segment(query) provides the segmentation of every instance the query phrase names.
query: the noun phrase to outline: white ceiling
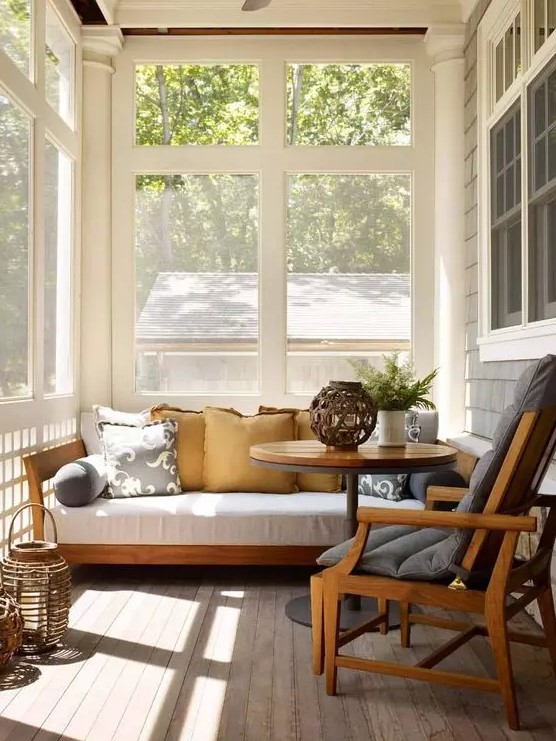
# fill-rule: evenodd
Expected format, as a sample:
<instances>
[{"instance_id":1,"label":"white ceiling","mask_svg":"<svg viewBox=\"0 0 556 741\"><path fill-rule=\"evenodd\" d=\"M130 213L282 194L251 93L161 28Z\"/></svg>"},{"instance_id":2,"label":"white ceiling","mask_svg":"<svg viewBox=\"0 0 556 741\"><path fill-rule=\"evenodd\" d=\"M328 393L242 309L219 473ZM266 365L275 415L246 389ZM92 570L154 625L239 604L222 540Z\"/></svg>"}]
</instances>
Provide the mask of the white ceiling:
<instances>
[{"instance_id":1,"label":"white ceiling","mask_svg":"<svg viewBox=\"0 0 556 741\"><path fill-rule=\"evenodd\" d=\"M384 26L401 27L415 26L424 27L432 24L461 22L467 15L474 0L273 0L270 6L255 12L241 12L242 0L97 0L108 21L124 27L332 27Z\"/></svg>"}]
</instances>

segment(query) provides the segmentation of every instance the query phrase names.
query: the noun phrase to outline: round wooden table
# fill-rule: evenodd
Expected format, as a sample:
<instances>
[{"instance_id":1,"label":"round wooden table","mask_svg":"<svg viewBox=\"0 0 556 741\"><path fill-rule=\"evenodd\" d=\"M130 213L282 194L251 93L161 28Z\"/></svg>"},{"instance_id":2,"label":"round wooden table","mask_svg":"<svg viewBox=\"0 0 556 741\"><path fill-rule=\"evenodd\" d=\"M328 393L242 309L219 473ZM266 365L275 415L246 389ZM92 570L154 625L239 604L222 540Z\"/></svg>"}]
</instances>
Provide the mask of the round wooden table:
<instances>
[{"instance_id":1,"label":"round wooden table","mask_svg":"<svg viewBox=\"0 0 556 741\"><path fill-rule=\"evenodd\" d=\"M346 539L353 537L357 529L358 487L358 477L362 474L382 474L428 472L450 468L456 459L456 450L446 445L408 443L403 447L382 447L375 443L367 443L354 450L340 450L328 448L320 442L298 440L255 445L250 448L251 463L260 466L291 471L317 473L340 473L346 477L346 513L344 534ZM353 598L342 602L341 629L353 628L376 612L376 600L367 599L363 601ZM310 599L304 596L291 601L286 608L287 615L295 622L310 625ZM397 617L393 615L391 605L390 628L397 624Z\"/></svg>"}]
</instances>

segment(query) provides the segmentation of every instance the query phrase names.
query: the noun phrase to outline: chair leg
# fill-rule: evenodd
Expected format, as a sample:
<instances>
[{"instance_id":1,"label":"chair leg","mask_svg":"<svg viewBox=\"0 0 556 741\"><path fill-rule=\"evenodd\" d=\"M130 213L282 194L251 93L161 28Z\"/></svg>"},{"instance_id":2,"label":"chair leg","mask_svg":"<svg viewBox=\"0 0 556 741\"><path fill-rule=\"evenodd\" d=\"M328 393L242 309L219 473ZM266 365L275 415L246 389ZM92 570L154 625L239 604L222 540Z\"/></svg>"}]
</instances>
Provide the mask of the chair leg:
<instances>
[{"instance_id":1,"label":"chair leg","mask_svg":"<svg viewBox=\"0 0 556 741\"><path fill-rule=\"evenodd\" d=\"M326 685L326 690L328 695L335 695L337 690L337 673L336 658L338 651L338 634L339 628L340 606L338 593L334 579L323 580L324 608L325 659Z\"/></svg>"},{"instance_id":2,"label":"chair leg","mask_svg":"<svg viewBox=\"0 0 556 741\"><path fill-rule=\"evenodd\" d=\"M510 644L507 633L507 627L503 604L495 606L487 605L486 618L488 633L501 691L505 707L509 727L513 730L519 730L519 718L516 699L510 650Z\"/></svg>"},{"instance_id":3,"label":"chair leg","mask_svg":"<svg viewBox=\"0 0 556 741\"><path fill-rule=\"evenodd\" d=\"M386 621L380 624L379 629L380 634L387 635L388 631L388 619L389 603L387 599L381 598L377 598L378 609L379 613L385 613L387 617Z\"/></svg>"},{"instance_id":4,"label":"chair leg","mask_svg":"<svg viewBox=\"0 0 556 741\"><path fill-rule=\"evenodd\" d=\"M409 619L410 611L408 602L400 602L400 630L401 646L405 648L409 648L411 639L411 627Z\"/></svg>"},{"instance_id":5,"label":"chair leg","mask_svg":"<svg viewBox=\"0 0 556 741\"><path fill-rule=\"evenodd\" d=\"M551 660L554 674L556 675L556 619L552 592L550 584L546 590L541 593L537 599L540 613L545 635L545 637Z\"/></svg>"},{"instance_id":6,"label":"chair leg","mask_svg":"<svg viewBox=\"0 0 556 741\"><path fill-rule=\"evenodd\" d=\"M321 574L311 576L310 584L311 602L312 645L312 661L313 673L316 675L322 675L324 668L324 656L323 652L324 632L324 623L323 619L324 615L323 594L323 580Z\"/></svg>"}]
</instances>

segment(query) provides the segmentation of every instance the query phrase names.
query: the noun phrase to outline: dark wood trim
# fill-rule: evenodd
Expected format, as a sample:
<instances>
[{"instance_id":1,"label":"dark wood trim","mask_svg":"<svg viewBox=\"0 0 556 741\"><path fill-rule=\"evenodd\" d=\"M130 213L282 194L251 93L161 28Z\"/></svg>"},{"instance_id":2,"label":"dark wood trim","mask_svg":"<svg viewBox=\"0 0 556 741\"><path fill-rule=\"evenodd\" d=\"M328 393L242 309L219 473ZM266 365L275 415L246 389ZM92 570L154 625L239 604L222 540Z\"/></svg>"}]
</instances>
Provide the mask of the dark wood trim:
<instances>
[{"instance_id":1,"label":"dark wood trim","mask_svg":"<svg viewBox=\"0 0 556 741\"><path fill-rule=\"evenodd\" d=\"M128 545L83 544L59 544L59 551L69 564L145 564L204 565L266 565L315 566L317 557L330 546L283 546L233 545L153 545L146 544Z\"/></svg>"},{"instance_id":2,"label":"dark wood trim","mask_svg":"<svg viewBox=\"0 0 556 741\"><path fill-rule=\"evenodd\" d=\"M332 35L349 36L355 35L424 36L427 31L426 27L298 27L266 27L188 28L167 28L163 34L156 27L144 28L133 27L121 29L125 36L154 36L158 37L173 36L273 36L281 35L290 36L308 35L317 36L328 36Z\"/></svg>"}]
</instances>

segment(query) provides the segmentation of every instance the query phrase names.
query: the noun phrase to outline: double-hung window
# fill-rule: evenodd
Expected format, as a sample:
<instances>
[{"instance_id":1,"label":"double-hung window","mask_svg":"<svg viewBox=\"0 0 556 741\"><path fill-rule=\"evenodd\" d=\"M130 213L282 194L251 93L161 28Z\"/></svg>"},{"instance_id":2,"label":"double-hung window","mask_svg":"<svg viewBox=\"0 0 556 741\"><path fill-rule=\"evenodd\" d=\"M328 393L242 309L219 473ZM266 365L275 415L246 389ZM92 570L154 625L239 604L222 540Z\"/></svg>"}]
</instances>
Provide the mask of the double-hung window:
<instances>
[{"instance_id":1,"label":"double-hung window","mask_svg":"<svg viewBox=\"0 0 556 741\"><path fill-rule=\"evenodd\" d=\"M555 0L523 0L519 2L493 2L479 27L478 90L479 94L479 176L481 275L481 336L479 341L481 360L529 359L553 350L556 339L556 65Z\"/></svg>"},{"instance_id":2,"label":"double-hung window","mask_svg":"<svg viewBox=\"0 0 556 741\"><path fill-rule=\"evenodd\" d=\"M381 354L394 350L414 353L417 366L426 367L432 352L432 241L428 235L432 188L428 182L432 135L424 114L430 97L431 79L421 40L413 39L296 39L188 40L187 47L172 40L129 39L117 60L114 81L114 186L113 265L116 290L114 297L114 402L121 405L146 405L151 398L195 397L189 404L226 403L255 407L257 403L303 404L331 379L351 377L351 357L381 363Z\"/></svg>"}]
</instances>

